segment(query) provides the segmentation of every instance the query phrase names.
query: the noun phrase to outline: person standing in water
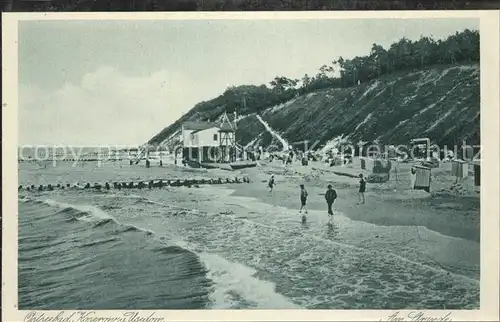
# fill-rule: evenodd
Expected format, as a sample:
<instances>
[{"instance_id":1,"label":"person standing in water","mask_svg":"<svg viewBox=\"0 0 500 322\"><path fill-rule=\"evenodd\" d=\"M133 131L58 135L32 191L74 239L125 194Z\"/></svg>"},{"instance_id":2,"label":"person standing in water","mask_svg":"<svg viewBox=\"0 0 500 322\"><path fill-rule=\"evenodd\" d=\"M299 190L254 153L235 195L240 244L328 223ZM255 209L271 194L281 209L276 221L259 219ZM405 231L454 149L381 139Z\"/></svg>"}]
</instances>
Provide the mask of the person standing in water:
<instances>
[{"instance_id":1,"label":"person standing in water","mask_svg":"<svg viewBox=\"0 0 500 322\"><path fill-rule=\"evenodd\" d=\"M301 201L301 207L299 211L299 213L302 213L302 209L305 209L305 214L309 213L308 212L306 207L306 203L308 194L306 189L305 188L304 184L302 184L300 185L301 191L300 197Z\"/></svg>"},{"instance_id":2,"label":"person standing in water","mask_svg":"<svg viewBox=\"0 0 500 322\"><path fill-rule=\"evenodd\" d=\"M334 202L337 197L337 193L336 192L332 187L333 186L329 184L328 187L328 189L325 194L325 199L327 203L328 208L328 212L329 216L333 216L332 206Z\"/></svg>"},{"instance_id":3,"label":"person standing in water","mask_svg":"<svg viewBox=\"0 0 500 322\"><path fill-rule=\"evenodd\" d=\"M364 194L366 190L366 181L364 178L363 174L361 174L359 175L360 181L359 180L360 185L358 195L359 201L358 199L358 204L364 204L365 202L365 198Z\"/></svg>"},{"instance_id":4,"label":"person standing in water","mask_svg":"<svg viewBox=\"0 0 500 322\"><path fill-rule=\"evenodd\" d=\"M269 188L269 190L270 188L269 193L272 193L274 185L275 186L276 186L275 182L274 175L272 175L268 183Z\"/></svg>"}]
</instances>

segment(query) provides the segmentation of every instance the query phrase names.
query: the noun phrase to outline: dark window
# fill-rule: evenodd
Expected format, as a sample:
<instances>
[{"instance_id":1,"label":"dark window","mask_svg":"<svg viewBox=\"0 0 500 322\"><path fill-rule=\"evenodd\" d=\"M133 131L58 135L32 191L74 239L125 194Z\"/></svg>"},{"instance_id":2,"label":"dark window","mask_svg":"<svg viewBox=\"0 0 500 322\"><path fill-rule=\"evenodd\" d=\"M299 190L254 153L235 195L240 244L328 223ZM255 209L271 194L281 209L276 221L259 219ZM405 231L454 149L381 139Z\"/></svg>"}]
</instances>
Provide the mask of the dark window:
<instances>
[{"instance_id":1,"label":"dark window","mask_svg":"<svg viewBox=\"0 0 500 322\"><path fill-rule=\"evenodd\" d=\"M213 140L216 141L218 140L218 135L216 134L213 135Z\"/></svg>"}]
</instances>

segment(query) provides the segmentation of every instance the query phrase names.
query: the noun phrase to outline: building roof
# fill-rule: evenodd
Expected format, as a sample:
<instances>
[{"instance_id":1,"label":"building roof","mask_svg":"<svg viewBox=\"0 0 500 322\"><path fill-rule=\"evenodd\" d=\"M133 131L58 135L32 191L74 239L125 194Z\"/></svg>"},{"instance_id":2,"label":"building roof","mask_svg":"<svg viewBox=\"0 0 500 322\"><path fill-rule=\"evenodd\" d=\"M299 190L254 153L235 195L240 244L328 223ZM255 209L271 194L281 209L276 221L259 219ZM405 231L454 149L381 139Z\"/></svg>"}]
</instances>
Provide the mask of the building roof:
<instances>
[{"instance_id":1,"label":"building roof","mask_svg":"<svg viewBox=\"0 0 500 322\"><path fill-rule=\"evenodd\" d=\"M224 113L222 122L220 126L221 131L228 132L234 132L235 130L234 126L233 125L229 119L226 113Z\"/></svg>"},{"instance_id":2,"label":"building roof","mask_svg":"<svg viewBox=\"0 0 500 322\"><path fill-rule=\"evenodd\" d=\"M218 124L210 122L192 122L188 121L183 123L183 126L185 130L192 130L199 131L215 127L220 128L220 127Z\"/></svg>"},{"instance_id":3,"label":"building roof","mask_svg":"<svg viewBox=\"0 0 500 322\"><path fill-rule=\"evenodd\" d=\"M193 134L206 130L213 128L218 128L216 129L220 130L220 127L218 126L212 126L207 128L196 130L195 130L192 132L190 133Z\"/></svg>"},{"instance_id":4,"label":"building roof","mask_svg":"<svg viewBox=\"0 0 500 322\"><path fill-rule=\"evenodd\" d=\"M201 129L197 130L195 130L190 134L194 134L202 131L207 130L211 128L216 128L220 131L218 132L234 132L234 130L231 126L226 124L222 124L222 126L217 126L217 125L206 128Z\"/></svg>"},{"instance_id":5,"label":"building roof","mask_svg":"<svg viewBox=\"0 0 500 322\"><path fill-rule=\"evenodd\" d=\"M235 131L235 127L231 122L228 117L227 114L224 114L223 118L221 123L207 122L194 122L188 121L183 123L184 130L191 130L195 131L192 133L194 133L208 129L213 128L217 128L224 132L233 132Z\"/></svg>"},{"instance_id":6,"label":"building roof","mask_svg":"<svg viewBox=\"0 0 500 322\"><path fill-rule=\"evenodd\" d=\"M224 124L221 124L220 129L221 131L230 132L234 132L234 129L230 124L226 123L222 123Z\"/></svg>"}]
</instances>

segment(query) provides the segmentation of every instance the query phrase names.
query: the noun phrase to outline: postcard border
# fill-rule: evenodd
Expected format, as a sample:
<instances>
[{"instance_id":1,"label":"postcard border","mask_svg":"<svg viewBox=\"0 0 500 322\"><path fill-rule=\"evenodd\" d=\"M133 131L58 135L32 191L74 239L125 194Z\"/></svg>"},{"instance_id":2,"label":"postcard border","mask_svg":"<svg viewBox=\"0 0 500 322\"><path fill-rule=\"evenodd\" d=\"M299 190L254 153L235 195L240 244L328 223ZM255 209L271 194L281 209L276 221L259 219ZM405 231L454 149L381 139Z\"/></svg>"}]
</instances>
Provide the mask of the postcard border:
<instances>
[{"instance_id":1,"label":"postcard border","mask_svg":"<svg viewBox=\"0 0 500 322\"><path fill-rule=\"evenodd\" d=\"M480 18L481 56L481 139L482 148L481 231L481 309L449 311L437 310L421 311L431 316L442 316L451 311L453 321L497 321L499 309L499 230L499 203L497 199L500 194L499 183L499 149L500 145L499 118L499 76L500 72L499 63L499 10L451 11L379 11L281 12L183 12L97 13L2 13L2 84L3 88L2 117L2 152L4 157L2 164L3 177L2 184L2 221L3 248L2 257L2 321L23 321L30 311L18 311L17 306L17 233L18 229L17 220L18 207L17 202L17 157L18 125L17 121L18 91L17 21L24 20L111 19L115 20L130 19L273 19L371 19L394 18L398 19L427 18ZM193 321L198 320L229 321L258 320L275 321L373 321L387 318L395 310L203 310L175 311L169 310L143 311L144 316L154 311L157 316L163 316L167 320L180 320ZM127 311L97 311L101 317L115 317ZM61 311L45 311L47 315L55 315ZM412 310L400 310L402 316Z\"/></svg>"}]
</instances>

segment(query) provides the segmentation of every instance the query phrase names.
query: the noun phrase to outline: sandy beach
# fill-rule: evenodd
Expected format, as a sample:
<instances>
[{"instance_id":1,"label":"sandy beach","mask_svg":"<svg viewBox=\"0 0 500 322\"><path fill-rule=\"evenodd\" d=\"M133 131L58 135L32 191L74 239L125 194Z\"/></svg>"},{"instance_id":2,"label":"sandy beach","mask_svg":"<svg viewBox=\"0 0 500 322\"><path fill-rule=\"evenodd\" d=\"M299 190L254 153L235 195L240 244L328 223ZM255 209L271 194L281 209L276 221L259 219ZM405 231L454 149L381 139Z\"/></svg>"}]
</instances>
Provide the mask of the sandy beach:
<instances>
[{"instance_id":1,"label":"sandy beach","mask_svg":"<svg viewBox=\"0 0 500 322\"><path fill-rule=\"evenodd\" d=\"M451 163L445 163L439 168L432 171L432 189L430 194L422 190L411 190L409 175L411 164L399 164L398 179L393 171L390 180L385 183L367 184L366 204L358 205L358 179L335 174L333 172L355 175L366 172L355 165L330 167L315 161L309 166L305 167L298 164L286 166L276 162L272 164L267 164L260 169L247 169L243 172L255 180L250 186L236 186L234 195L255 197L264 202L290 208L290 214L295 215L300 207L299 184L304 184L309 191L308 209L320 210L326 212L326 204L323 196L330 182L336 190L338 197L333 208L352 219L382 225L423 226L449 236L458 237L479 242L480 232L479 194L473 184L473 180L471 176L461 183L465 188L468 194L460 195L450 193L449 188L455 183L455 178L450 175ZM272 173L276 176L277 186L271 196L267 191L267 181Z\"/></svg>"}]
</instances>

